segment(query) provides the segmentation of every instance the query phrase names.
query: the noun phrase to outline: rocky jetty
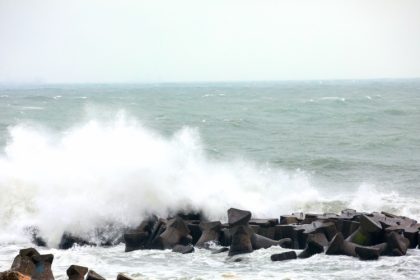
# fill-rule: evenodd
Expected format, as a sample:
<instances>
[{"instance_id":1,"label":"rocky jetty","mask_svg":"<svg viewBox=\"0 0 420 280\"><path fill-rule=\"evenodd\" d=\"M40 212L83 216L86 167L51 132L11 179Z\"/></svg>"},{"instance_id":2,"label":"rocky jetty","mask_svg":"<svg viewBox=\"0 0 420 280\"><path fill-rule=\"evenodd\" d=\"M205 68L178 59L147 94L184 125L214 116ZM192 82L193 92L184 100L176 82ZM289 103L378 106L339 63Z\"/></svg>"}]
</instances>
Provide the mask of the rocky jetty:
<instances>
[{"instance_id":1,"label":"rocky jetty","mask_svg":"<svg viewBox=\"0 0 420 280\"><path fill-rule=\"evenodd\" d=\"M127 229L120 240L125 243L125 251L154 249L163 250L169 249L173 252L184 254L194 253L195 248L208 249L212 255L224 253L229 256L251 253L255 250L277 246L290 249L271 256L271 261L281 261L312 257L317 254L324 253L328 255L343 255L357 258L361 260L376 260L382 256L404 256L409 249L418 248L420 242L419 233L420 225L416 220L383 212L365 213L350 209L343 210L340 214L330 213L319 214L307 213L295 213L267 219L253 219L250 211L232 208L227 211L227 223L206 220L202 214L179 214L171 217L161 218L153 216L139 223L138 227L131 229ZM55 280L51 269L54 258L52 254L40 254L34 247L20 250L13 261L10 269L0 273L0 280ZM67 270L68 280L104 280L105 278L87 267L72 264ZM90 246L94 245L80 237L73 236L69 233L64 233L59 248L66 249L76 244ZM119 274L116 279L125 280L131 280L127 275ZM32 240L39 246L45 244L40 244L41 237L37 236Z\"/></svg>"}]
</instances>

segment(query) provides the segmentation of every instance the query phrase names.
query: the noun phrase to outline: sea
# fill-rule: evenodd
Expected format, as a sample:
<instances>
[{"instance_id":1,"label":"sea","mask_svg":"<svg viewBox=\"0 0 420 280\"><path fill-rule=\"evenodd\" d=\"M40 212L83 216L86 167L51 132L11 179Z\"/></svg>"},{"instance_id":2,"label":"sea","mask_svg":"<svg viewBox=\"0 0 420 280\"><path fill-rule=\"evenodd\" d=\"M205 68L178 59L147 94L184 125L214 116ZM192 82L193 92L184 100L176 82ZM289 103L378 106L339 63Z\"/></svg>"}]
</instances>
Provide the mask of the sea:
<instances>
[{"instance_id":1,"label":"sea","mask_svg":"<svg viewBox=\"0 0 420 280\"><path fill-rule=\"evenodd\" d=\"M317 213L338 213L347 208L363 211L386 211L420 220L420 79L344 80L257 82L122 84L74 84L0 85L0 271L8 270L19 249L31 246L29 230L36 228L49 247L36 247L41 253L54 253L53 271L56 279L67 279L66 270L72 263L87 266L110 280L121 272L138 279L420 279L420 249L411 249L404 257L382 257L377 261L363 261L345 256L316 255L310 258L281 262L272 262L269 255L287 250L279 247L259 250L239 257L228 257L227 253L213 254L208 250L197 248L194 254L181 255L170 251L146 250L125 253L123 243L108 247L76 246L68 250L56 249L63 232L70 232L95 242L105 235L113 236L118 229L133 227L151 213L164 217L178 211L192 212L200 211L210 220L227 221L227 209L234 207L251 211L254 218L274 218L294 212Z\"/></svg>"}]
</instances>

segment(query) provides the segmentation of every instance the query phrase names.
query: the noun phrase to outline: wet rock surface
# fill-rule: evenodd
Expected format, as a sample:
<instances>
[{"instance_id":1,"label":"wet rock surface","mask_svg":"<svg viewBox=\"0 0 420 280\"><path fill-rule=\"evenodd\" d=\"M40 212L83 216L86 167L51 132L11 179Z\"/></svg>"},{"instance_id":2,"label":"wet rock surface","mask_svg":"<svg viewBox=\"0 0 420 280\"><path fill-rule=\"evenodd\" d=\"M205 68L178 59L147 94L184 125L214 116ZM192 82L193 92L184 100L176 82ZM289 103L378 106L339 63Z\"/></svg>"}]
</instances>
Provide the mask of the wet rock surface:
<instances>
[{"instance_id":1,"label":"wet rock surface","mask_svg":"<svg viewBox=\"0 0 420 280\"><path fill-rule=\"evenodd\" d=\"M136 228L126 229L122 239L125 244L125 251L156 249L163 250L169 249L176 253L185 254L194 253L197 247L202 250L208 249L210 254L224 254L228 257L244 254L251 253L255 250L264 249L274 246L293 249L270 256L272 261L279 261L308 258L313 257L318 254L341 255L357 258L363 261L373 261L385 256L405 256L408 250L418 248L420 240L419 234L420 224L413 219L384 212L363 213L351 209L347 209L338 214L333 213L315 214L294 213L273 218L264 219L252 218L252 212L231 207L227 212L227 224L220 221L208 221L202 213L193 215L185 214L172 216L164 219L152 216L141 222ZM54 258L53 254L40 254L34 247L19 250L19 254L15 257L9 270L0 273L0 280L55 280L51 268ZM72 264L66 271L69 280L104 280L105 278L87 267ZM65 231L59 245L59 249L67 249L75 245L83 246L92 244L81 238ZM129 276L118 273L117 280L132 280ZM243 256L237 256L233 261L246 260ZM294 249L302 250L298 255ZM35 243L39 241L32 239Z\"/></svg>"}]
</instances>

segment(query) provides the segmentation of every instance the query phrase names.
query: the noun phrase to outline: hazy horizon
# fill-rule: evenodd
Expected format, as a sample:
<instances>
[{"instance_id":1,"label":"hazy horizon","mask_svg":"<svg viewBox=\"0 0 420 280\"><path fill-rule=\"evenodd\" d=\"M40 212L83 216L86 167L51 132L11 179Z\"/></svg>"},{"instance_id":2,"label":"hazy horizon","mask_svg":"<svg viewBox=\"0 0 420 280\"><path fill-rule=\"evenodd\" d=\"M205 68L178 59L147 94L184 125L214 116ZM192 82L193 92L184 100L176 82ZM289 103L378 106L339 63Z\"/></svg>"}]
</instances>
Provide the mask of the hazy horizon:
<instances>
[{"instance_id":1,"label":"hazy horizon","mask_svg":"<svg viewBox=\"0 0 420 280\"><path fill-rule=\"evenodd\" d=\"M240 1L203 1L181 0L176 2L167 0L147 1L124 0L120 1L65 1L43 0L30 2L18 0L0 0L0 84L112 84L258 82L317 80L413 79L420 78L420 2L411 0L395 1L386 0L358 1L263 1L248 0Z\"/></svg>"}]
</instances>

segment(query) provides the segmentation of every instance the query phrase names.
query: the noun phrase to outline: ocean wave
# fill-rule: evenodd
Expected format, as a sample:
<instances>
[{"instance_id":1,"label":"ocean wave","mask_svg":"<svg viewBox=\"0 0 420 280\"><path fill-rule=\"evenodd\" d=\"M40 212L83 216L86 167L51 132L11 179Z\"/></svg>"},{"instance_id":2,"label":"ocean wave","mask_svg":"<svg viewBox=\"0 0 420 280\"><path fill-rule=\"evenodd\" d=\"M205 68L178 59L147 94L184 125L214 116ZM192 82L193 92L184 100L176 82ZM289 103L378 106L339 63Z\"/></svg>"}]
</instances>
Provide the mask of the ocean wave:
<instances>
[{"instance_id":1,"label":"ocean wave","mask_svg":"<svg viewBox=\"0 0 420 280\"><path fill-rule=\"evenodd\" d=\"M17 125L9 129L10 139L0 159L0 230L0 243L23 238L19 233L29 226L35 226L52 247L57 245L63 232L67 231L86 237L95 229L111 224L134 227L146 215L153 213L164 216L178 210L193 211L202 210L208 218L225 220L227 208L234 207L251 210L254 217L274 217L295 211L316 212L336 212L349 206L368 211L392 208L392 212L418 215L420 211L416 203L401 197L396 193L385 195L365 185L356 195L349 193L331 196L322 192L314 186L310 176L302 171L289 172L268 166L261 166L251 161L236 159L225 161L213 159L206 152L197 129L184 127L169 137L165 137L145 127L135 120L118 116L113 122L91 121L63 132L50 132L46 129L24 125Z\"/></svg>"}]
</instances>

